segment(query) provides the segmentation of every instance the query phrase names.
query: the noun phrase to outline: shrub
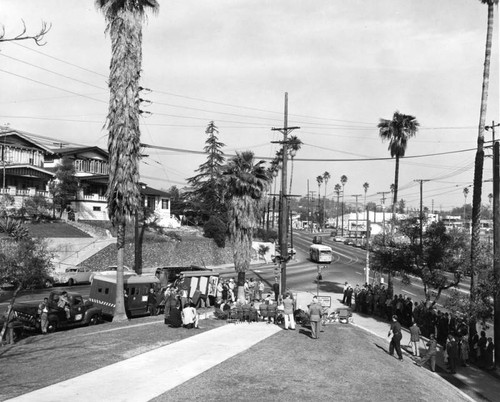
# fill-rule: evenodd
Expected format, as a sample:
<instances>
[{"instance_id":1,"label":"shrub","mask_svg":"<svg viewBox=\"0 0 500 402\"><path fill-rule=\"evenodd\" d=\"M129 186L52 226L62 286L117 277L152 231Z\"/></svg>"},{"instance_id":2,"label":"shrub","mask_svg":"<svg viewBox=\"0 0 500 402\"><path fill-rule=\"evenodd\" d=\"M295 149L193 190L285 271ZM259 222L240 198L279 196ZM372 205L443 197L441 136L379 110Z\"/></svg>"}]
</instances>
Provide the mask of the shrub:
<instances>
[{"instance_id":1,"label":"shrub","mask_svg":"<svg viewBox=\"0 0 500 402\"><path fill-rule=\"evenodd\" d=\"M260 239L264 242L274 242L277 238L278 240L278 235L276 231L271 229L267 230L262 228L258 228L255 234L255 239Z\"/></svg>"},{"instance_id":2,"label":"shrub","mask_svg":"<svg viewBox=\"0 0 500 402\"><path fill-rule=\"evenodd\" d=\"M204 236L208 238L213 238L218 247L222 248L225 247L226 236L227 230L226 224L218 217L213 216L205 223L204 228Z\"/></svg>"}]
</instances>

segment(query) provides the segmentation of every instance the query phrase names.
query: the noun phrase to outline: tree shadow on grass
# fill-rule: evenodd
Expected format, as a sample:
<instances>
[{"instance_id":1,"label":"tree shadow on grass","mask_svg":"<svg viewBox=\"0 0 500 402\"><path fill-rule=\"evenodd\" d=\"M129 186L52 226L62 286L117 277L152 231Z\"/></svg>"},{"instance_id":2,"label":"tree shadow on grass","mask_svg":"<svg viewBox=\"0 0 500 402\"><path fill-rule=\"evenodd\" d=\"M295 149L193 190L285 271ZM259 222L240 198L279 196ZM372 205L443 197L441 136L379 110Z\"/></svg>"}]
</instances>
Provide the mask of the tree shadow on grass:
<instances>
[{"instance_id":1,"label":"tree shadow on grass","mask_svg":"<svg viewBox=\"0 0 500 402\"><path fill-rule=\"evenodd\" d=\"M325 281L321 280L319 284L319 290L323 292L336 293L343 293L343 284L342 284L338 282L329 281ZM312 282L316 285L317 285L316 281Z\"/></svg>"}]
</instances>

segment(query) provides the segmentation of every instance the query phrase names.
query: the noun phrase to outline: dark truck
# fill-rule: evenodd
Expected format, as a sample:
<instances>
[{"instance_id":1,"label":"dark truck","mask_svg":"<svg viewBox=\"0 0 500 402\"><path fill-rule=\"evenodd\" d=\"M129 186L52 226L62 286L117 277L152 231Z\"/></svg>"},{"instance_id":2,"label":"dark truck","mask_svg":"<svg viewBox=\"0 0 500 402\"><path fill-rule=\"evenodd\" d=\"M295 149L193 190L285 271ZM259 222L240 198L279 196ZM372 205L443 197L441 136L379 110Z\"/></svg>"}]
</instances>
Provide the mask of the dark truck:
<instances>
[{"instance_id":1,"label":"dark truck","mask_svg":"<svg viewBox=\"0 0 500 402\"><path fill-rule=\"evenodd\" d=\"M48 297L48 332L53 332L59 329L88 325L94 325L99 324L102 320L102 309L95 306L91 301L85 301L79 293L73 292L67 292L67 298L69 302L67 306L69 309L69 319L65 309L58 306L59 297L63 294L63 290L53 290ZM14 319L22 323L25 329L31 330L40 331L40 315L38 311L39 302L34 303L20 303L14 305Z\"/></svg>"}]
</instances>

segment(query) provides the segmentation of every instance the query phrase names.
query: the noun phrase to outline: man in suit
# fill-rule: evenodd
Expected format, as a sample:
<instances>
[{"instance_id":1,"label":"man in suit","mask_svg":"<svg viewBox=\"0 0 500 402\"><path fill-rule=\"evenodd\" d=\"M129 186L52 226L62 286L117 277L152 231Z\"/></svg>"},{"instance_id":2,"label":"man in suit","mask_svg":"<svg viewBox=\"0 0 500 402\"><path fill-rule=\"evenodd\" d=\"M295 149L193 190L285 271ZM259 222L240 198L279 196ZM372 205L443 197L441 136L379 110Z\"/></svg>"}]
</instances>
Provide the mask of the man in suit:
<instances>
[{"instance_id":1,"label":"man in suit","mask_svg":"<svg viewBox=\"0 0 500 402\"><path fill-rule=\"evenodd\" d=\"M311 337L314 339L319 339L320 326L321 324L322 308L318 301L317 297L314 295L312 302L309 307L309 311L311 328Z\"/></svg>"}]
</instances>

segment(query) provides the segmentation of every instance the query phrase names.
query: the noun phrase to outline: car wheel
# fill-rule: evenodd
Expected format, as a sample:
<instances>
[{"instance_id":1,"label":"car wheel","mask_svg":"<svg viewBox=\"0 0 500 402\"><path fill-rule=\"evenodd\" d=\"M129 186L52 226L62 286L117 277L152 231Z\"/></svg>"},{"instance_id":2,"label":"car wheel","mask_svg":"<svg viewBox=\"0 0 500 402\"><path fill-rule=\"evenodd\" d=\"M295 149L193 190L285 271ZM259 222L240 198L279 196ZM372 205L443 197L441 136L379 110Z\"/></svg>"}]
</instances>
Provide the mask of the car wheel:
<instances>
[{"instance_id":1,"label":"car wheel","mask_svg":"<svg viewBox=\"0 0 500 402\"><path fill-rule=\"evenodd\" d=\"M53 321L49 321L47 328L47 332L50 333L56 332L58 327L58 322L55 320L51 320Z\"/></svg>"},{"instance_id":2,"label":"car wheel","mask_svg":"<svg viewBox=\"0 0 500 402\"><path fill-rule=\"evenodd\" d=\"M53 284L51 280L47 279L44 284L46 288L49 288L53 286Z\"/></svg>"},{"instance_id":3,"label":"car wheel","mask_svg":"<svg viewBox=\"0 0 500 402\"><path fill-rule=\"evenodd\" d=\"M71 277L68 281L68 286L73 286L75 283L73 279Z\"/></svg>"},{"instance_id":4,"label":"car wheel","mask_svg":"<svg viewBox=\"0 0 500 402\"><path fill-rule=\"evenodd\" d=\"M94 325L96 325L100 323L100 319L99 315L95 314L93 315L92 315L90 319L88 324L89 326Z\"/></svg>"}]
</instances>

